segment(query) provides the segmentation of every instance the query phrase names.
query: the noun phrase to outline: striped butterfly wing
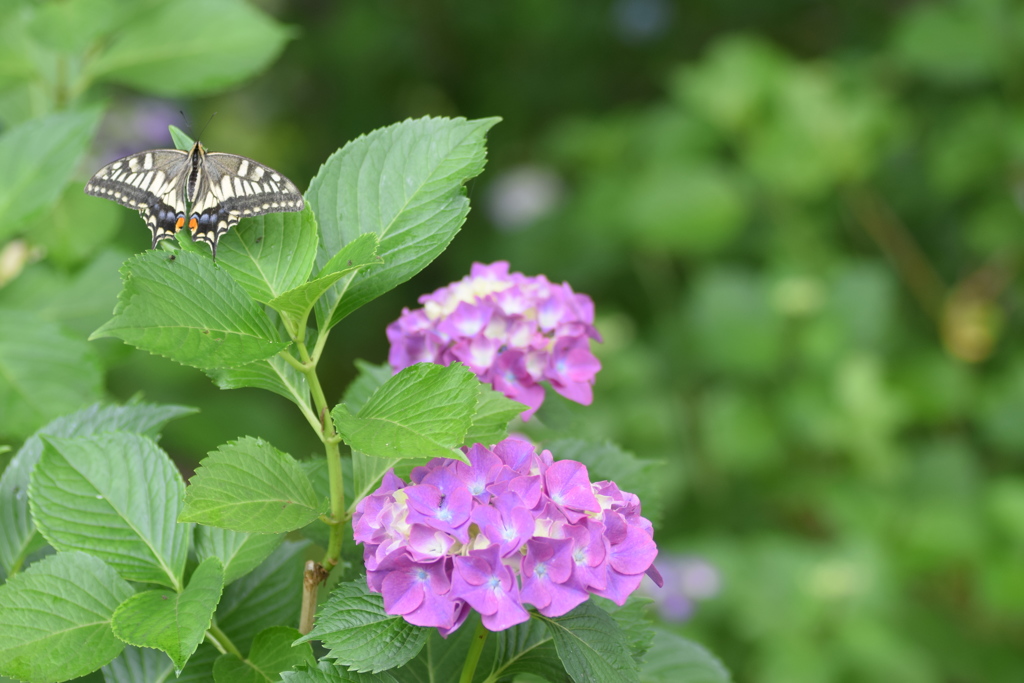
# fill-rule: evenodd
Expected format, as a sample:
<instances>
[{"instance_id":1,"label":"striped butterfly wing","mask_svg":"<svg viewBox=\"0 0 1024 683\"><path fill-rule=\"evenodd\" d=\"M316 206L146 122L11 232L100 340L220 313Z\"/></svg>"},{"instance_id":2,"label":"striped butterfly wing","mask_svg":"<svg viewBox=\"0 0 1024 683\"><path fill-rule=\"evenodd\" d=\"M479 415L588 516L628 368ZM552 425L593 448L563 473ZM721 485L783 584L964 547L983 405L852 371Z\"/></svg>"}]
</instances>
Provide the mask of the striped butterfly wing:
<instances>
[{"instance_id":1,"label":"striped butterfly wing","mask_svg":"<svg viewBox=\"0 0 1024 683\"><path fill-rule=\"evenodd\" d=\"M106 198L139 211L151 231L153 248L160 240L171 237L183 226L187 208L186 186L191 168L191 153L172 149L159 149L127 156L117 160L100 169L86 185L85 192L90 195Z\"/></svg>"},{"instance_id":2,"label":"striped butterfly wing","mask_svg":"<svg viewBox=\"0 0 1024 683\"><path fill-rule=\"evenodd\" d=\"M200 156L199 171L192 195L192 208L189 225L193 232L193 238L208 243L215 255L218 240L243 218L272 213L301 211L305 205L302 195L291 181L273 169L248 158L232 154L203 152Z\"/></svg>"}]
</instances>

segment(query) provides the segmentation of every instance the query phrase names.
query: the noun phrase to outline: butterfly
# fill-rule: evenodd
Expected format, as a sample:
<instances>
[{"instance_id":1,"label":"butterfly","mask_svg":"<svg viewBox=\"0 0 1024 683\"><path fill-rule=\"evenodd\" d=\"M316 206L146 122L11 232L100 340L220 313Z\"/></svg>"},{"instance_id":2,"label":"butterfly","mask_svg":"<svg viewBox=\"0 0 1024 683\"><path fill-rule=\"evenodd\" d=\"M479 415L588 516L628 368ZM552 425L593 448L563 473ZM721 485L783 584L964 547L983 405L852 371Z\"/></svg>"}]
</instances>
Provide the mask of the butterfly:
<instances>
[{"instance_id":1,"label":"butterfly","mask_svg":"<svg viewBox=\"0 0 1024 683\"><path fill-rule=\"evenodd\" d=\"M188 152L174 149L157 149L126 156L101 168L84 187L86 194L110 199L129 208L137 209L151 230L153 248L162 240L171 238L187 224L193 239L208 243L215 258L218 240L244 217L273 213L302 211L304 204L303 197L294 184L275 170L248 158L227 153L210 153L197 141Z\"/></svg>"}]
</instances>

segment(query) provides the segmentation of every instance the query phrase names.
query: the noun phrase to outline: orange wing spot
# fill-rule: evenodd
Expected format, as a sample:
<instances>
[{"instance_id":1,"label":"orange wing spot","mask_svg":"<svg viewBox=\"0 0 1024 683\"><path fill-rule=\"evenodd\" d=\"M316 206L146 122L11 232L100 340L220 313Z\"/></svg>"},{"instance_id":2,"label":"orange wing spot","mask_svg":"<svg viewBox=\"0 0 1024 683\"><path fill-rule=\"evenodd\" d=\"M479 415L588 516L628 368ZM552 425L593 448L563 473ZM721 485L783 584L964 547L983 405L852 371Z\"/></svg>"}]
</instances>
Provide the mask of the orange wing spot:
<instances>
[{"instance_id":1,"label":"orange wing spot","mask_svg":"<svg viewBox=\"0 0 1024 683\"><path fill-rule=\"evenodd\" d=\"M197 219L193 216L189 221L189 227L190 231L194 234L198 227Z\"/></svg>"},{"instance_id":2,"label":"orange wing spot","mask_svg":"<svg viewBox=\"0 0 1024 683\"><path fill-rule=\"evenodd\" d=\"M177 219L175 226L175 231L177 231L181 229L184 225L185 224L185 220L184 216L179 216Z\"/></svg>"}]
</instances>

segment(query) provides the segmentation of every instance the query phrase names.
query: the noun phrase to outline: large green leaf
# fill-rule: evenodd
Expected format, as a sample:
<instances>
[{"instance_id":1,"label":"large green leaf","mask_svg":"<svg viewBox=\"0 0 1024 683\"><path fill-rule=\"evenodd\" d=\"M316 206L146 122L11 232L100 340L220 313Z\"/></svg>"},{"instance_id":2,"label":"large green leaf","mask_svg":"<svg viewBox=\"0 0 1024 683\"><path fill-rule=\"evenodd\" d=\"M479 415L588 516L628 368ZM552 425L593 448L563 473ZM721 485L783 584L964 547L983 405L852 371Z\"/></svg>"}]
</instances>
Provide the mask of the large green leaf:
<instances>
[{"instance_id":1,"label":"large green leaf","mask_svg":"<svg viewBox=\"0 0 1024 683\"><path fill-rule=\"evenodd\" d=\"M284 626L276 626L264 630L257 635L247 656L244 660L233 654L226 654L219 658L214 667L214 676L216 683L273 683L280 680L280 673L301 665L314 666L316 662L313 655L312 647L307 643L293 646L294 641L302 635L295 628Z\"/></svg>"},{"instance_id":2,"label":"large green leaf","mask_svg":"<svg viewBox=\"0 0 1024 683\"><path fill-rule=\"evenodd\" d=\"M412 277L430 263L450 242L466 218L470 206L463 184L481 172L485 162L485 134L499 119L493 118L470 121L462 119L424 118L395 124L354 140L330 157L312 181L306 196L318 219L321 243L316 265L323 268L342 248L364 233L376 233L380 239L379 253L385 265L360 272L347 287L335 285L315 307L322 328L327 329L364 304Z\"/></svg>"},{"instance_id":3,"label":"large green leaf","mask_svg":"<svg viewBox=\"0 0 1024 683\"><path fill-rule=\"evenodd\" d=\"M318 236L315 218L310 207L306 206L302 212L276 213L245 219L221 240L218 249L218 262L255 301L267 303L284 293L306 282L310 276L317 250Z\"/></svg>"},{"instance_id":4,"label":"large green leaf","mask_svg":"<svg viewBox=\"0 0 1024 683\"><path fill-rule=\"evenodd\" d=\"M718 659L699 644L662 629L656 629L651 647L642 663L640 676L642 683L730 683L732 679L728 671Z\"/></svg>"},{"instance_id":5,"label":"large green leaf","mask_svg":"<svg viewBox=\"0 0 1024 683\"><path fill-rule=\"evenodd\" d=\"M222 446L202 460L185 493L184 507L178 519L246 532L267 533L287 532L304 526L327 510L326 501L318 497L299 463L289 455L258 438L246 437Z\"/></svg>"},{"instance_id":6,"label":"large green leaf","mask_svg":"<svg viewBox=\"0 0 1024 683\"><path fill-rule=\"evenodd\" d=\"M106 683L166 683L174 678L174 664L164 652L149 648L143 648L127 645L118 657L103 667L103 673Z\"/></svg>"},{"instance_id":7,"label":"large green leaf","mask_svg":"<svg viewBox=\"0 0 1024 683\"><path fill-rule=\"evenodd\" d=\"M280 356L273 356L265 360L257 361L233 368L217 368L207 371L220 389L232 389L248 387L255 387L276 393L292 401L301 407L310 405L310 392L306 379L299 371Z\"/></svg>"},{"instance_id":8,"label":"large green leaf","mask_svg":"<svg viewBox=\"0 0 1024 683\"><path fill-rule=\"evenodd\" d=\"M223 565L225 574L224 583L227 585L256 568L279 546L283 539L283 534L268 534L246 533L206 526L199 523L195 528L195 550L199 563L210 557L217 557Z\"/></svg>"},{"instance_id":9,"label":"large green leaf","mask_svg":"<svg viewBox=\"0 0 1024 683\"><path fill-rule=\"evenodd\" d=\"M288 346L260 306L221 268L205 257L182 249L173 259L163 252L148 251L127 261L121 269L124 288L119 297L113 318L93 333L92 337L117 337L134 346L181 363L202 369L237 366L272 356Z\"/></svg>"},{"instance_id":10,"label":"large green leaf","mask_svg":"<svg viewBox=\"0 0 1024 683\"><path fill-rule=\"evenodd\" d=\"M176 672L180 672L205 636L223 589L223 568L218 559L210 557L197 567L183 591L155 590L138 593L122 603L113 615L112 627L118 638L133 645L158 649L166 653L174 663Z\"/></svg>"},{"instance_id":11,"label":"large green leaf","mask_svg":"<svg viewBox=\"0 0 1024 683\"><path fill-rule=\"evenodd\" d=\"M329 261L312 280L276 297L268 303L283 316L293 330L300 331L304 328L309 314L317 300L337 284L342 293L358 272L364 267L381 265L383 261L376 254L378 246L377 234L369 233L358 237L350 242Z\"/></svg>"},{"instance_id":12,"label":"large green leaf","mask_svg":"<svg viewBox=\"0 0 1024 683\"><path fill-rule=\"evenodd\" d=\"M340 584L331 594L318 611L314 629L298 642L320 640L330 651L326 656L355 671L377 672L398 667L416 656L425 642L431 630L413 625L400 616L385 613L381 596L368 590L364 577L353 581Z\"/></svg>"},{"instance_id":13,"label":"large green leaf","mask_svg":"<svg viewBox=\"0 0 1024 683\"><path fill-rule=\"evenodd\" d=\"M173 97L211 94L238 83L262 71L279 53L291 33L249 3L239 0L174 0L157 4L154 10L141 16L120 32L114 42L90 67L87 73L94 79L124 84L146 92ZM182 31L182 22L187 17L188 30ZM172 35L174 40L162 40Z\"/></svg>"},{"instance_id":14,"label":"large green leaf","mask_svg":"<svg viewBox=\"0 0 1024 683\"><path fill-rule=\"evenodd\" d=\"M86 343L63 332L58 325L42 318L37 312L0 311L0 438L23 438L54 418L98 400L102 395L102 372L96 350Z\"/></svg>"},{"instance_id":15,"label":"large green leaf","mask_svg":"<svg viewBox=\"0 0 1024 683\"><path fill-rule=\"evenodd\" d=\"M462 444L475 414L479 398L478 379L464 366L456 363L446 367L429 363L419 363L403 370L380 386L362 406L357 415L353 415L344 404L338 404L332 413L337 429L347 444L365 454L387 458L424 457L447 457L465 460L465 456L455 448Z\"/></svg>"},{"instance_id":16,"label":"large green leaf","mask_svg":"<svg viewBox=\"0 0 1024 683\"><path fill-rule=\"evenodd\" d=\"M563 617L554 618L538 617L547 623L559 657L566 670L576 683L609 682L640 683L636 665L632 658L625 637L611 616L590 602L585 602Z\"/></svg>"},{"instance_id":17,"label":"large green leaf","mask_svg":"<svg viewBox=\"0 0 1024 683\"><path fill-rule=\"evenodd\" d=\"M62 437L85 436L104 431L126 431L155 436L166 422L195 411L181 406L131 403L123 406L98 404L52 421L30 437L12 459L0 478L0 538L0 566L8 573L19 567L31 549L35 539L39 539L28 506L28 496L24 494L29 488L30 476L43 452L42 434Z\"/></svg>"},{"instance_id":18,"label":"large green leaf","mask_svg":"<svg viewBox=\"0 0 1024 683\"><path fill-rule=\"evenodd\" d=\"M0 135L0 242L20 229L27 218L55 204L75 170L80 159L87 149L100 118L101 109L90 109L82 111L68 111L40 117L10 128Z\"/></svg>"},{"instance_id":19,"label":"large green leaf","mask_svg":"<svg viewBox=\"0 0 1024 683\"><path fill-rule=\"evenodd\" d=\"M532 674L549 681L558 681L565 680L567 674L559 658L550 632L545 623L538 619L532 618L526 622L500 632L490 633L484 647L474 680L481 680L488 676L493 680L500 680L519 674Z\"/></svg>"},{"instance_id":20,"label":"large green leaf","mask_svg":"<svg viewBox=\"0 0 1024 683\"><path fill-rule=\"evenodd\" d=\"M282 673L282 683L399 683L399 679L392 676L390 672L368 673L348 671L341 667L337 667L325 661L321 661L316 668L300 667L295 671ZM438 682L446 679L437 679Z\"/></svg>"},{"instance_id":21,"label":"large green leaf","mask_svg":"<svg viewBox=\"0 0 1024 683\"><path fill-rule=\"evenodd\" d=\"M191 531L190 525L176 523L185 486L180 473L167 455L149 438L125 432L110 432L89 436L67 438L43 436L46 446L39 464L33 471L29 492L33 517L43 536L58 550L82 550L103 559L127 580L156 583L178 589L181 585Z\"/></svg>"},{"instance_id":22,"label":"large green leaf","mask_svg":"<svg viewBox=\"0 0 1024 683\"><path fill-rule=\"evenodd\" d=\"M32 565L26 572L13 576L0 589L0 675L36 682L62 681L92 672L116 657L125 645L111 631L111 620L119 604L132 596L132 587L97 557L78 552L66 552L50 556Z\"/></svg>"},{"instance_id":23,"label":"large green leaf","mask_svg":"<svg viewBox=\"0 0 1024 683\"><path fill-rule=\"evenodd\" d=\"M470 427L464 439L464 445L469 446L479 443L487 446L491 446L505 439L508 435L508 424L528 407L509 398L494 390L489 385L480 383L478 387L478 404Z\"/></svg>"},{"instance_id":24,"label":"large green leaf","mask_svg":"<svg viewBox=\"0 0 1024 683\"><path fill-rule=\"evenodd\" d=\"M216 614L218 626L242 652L248 651L255 636L261 631L272 626L297 623L301 605L302 583L301 577L310 544L306 541L300 542L285 541L269 558L253 571L226 587Z\"/></svg>"}]
</instances>

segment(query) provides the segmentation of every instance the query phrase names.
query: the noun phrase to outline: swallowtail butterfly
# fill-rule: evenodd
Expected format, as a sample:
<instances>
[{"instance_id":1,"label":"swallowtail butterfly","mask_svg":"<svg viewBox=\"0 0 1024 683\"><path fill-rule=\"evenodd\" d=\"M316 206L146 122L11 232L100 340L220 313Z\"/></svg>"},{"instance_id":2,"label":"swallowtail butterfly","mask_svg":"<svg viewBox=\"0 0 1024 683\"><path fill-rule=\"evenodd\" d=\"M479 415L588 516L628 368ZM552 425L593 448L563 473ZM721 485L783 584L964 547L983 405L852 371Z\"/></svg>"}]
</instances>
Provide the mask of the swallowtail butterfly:
<instances>
[{"instance_id":1,"label":"swallowtail butterfly","mask_svg":"<svg viewBox=\"0 0 1024 683\"><path fill-rule=\"evenodd\" d=\"M188 152L172 149L157 149L127 156L102 167L85 186L86 194L107 198L127 207L137 209L151 230L153 248L161 240L173 237L176 232L186 226L191 230L193 239L208 242L215 257L218 240L244 217L273 213L302 211L304 204L303 197L294 184L278 172L253 160L233 154L210 153L197 141Z\"/></svg>"}]
</instances>

